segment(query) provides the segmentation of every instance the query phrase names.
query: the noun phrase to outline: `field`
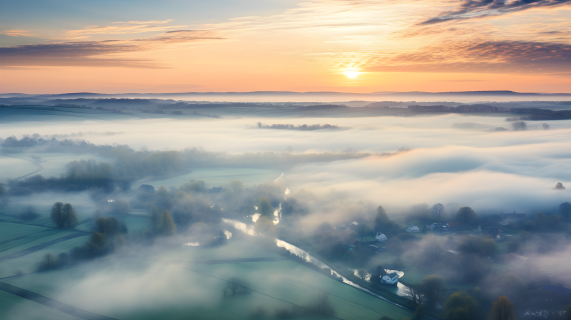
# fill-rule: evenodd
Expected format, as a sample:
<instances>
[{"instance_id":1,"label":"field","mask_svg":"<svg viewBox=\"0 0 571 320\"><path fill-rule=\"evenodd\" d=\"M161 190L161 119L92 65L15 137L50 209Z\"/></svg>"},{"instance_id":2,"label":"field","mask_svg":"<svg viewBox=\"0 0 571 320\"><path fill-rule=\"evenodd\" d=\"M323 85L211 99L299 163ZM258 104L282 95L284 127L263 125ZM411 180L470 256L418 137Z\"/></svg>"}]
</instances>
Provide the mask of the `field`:
<instances>
[{"instance_id":1,"label":"field","mask_svg":"<svg viewBox=\"0 0 571 320\"><path fill-rule=\"evenodd\" d=\"M249 319L253 311L261 307L271 316L278 310L290 310L294 307L303 308L320 292L326 292L336 312L336 317L342 319L379 319L383 314L395 319L412 316L408 312L269 251L248 249L250 245L230 240L224 246L214 248L174 247L145 249L143 254L135 254L106 258L51 271L34 273L39 262L46 253L59 254L84 243L89 238L86 234L75 238L54 244L23 256L0 262L0 281L94 313L118 319L187 319L191 318L210 319ZM6 222L0 222L4 244L0 249L0 258L78 232L71 230L63 230ZM0 290L0 300L3 307L0 315L1 319L78 319L72 316ZM241 278L247 285L249 291L225 298L222 294L226 281L233 277ZM132 233L144 229L148 224L146 217L120 216ZM20 271L24 276L11 277Z\"/></svg>"},{"instance_id":2,"label":"field","mask_svg":"<svg viewBox=\"0 0 571 320\"><path fill-rule=\"evenodd\" d=\"M222 168L206 169L198 168L191 173L167 179L147 179L139 180L132 184L134 189L142 184L148 184L153 185L156 189L160 186L165 186L169 188L173 186L178 187L190 181L197 180L204 180L209 188L216 187L224 187L230 183L233 179L240 179L247 186L257 184L276 179L280 176L281 172L273 170L248 168Z\"/></svg>"}]
</instances>

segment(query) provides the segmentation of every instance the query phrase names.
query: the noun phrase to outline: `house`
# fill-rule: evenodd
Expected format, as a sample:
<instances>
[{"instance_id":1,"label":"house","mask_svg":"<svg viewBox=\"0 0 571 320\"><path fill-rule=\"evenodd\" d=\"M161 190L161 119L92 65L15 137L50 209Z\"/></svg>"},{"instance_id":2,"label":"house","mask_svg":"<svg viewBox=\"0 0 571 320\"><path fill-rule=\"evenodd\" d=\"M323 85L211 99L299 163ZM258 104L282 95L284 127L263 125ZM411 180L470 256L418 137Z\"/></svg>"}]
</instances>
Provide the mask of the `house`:
<instances>
[{"instance_id":1,"label":"house","mask_svg":"<svg viewBox=\"0 0 571 320\"><path fill-rule=\"evenodd\" d=\"M412 233L416 233L420 232L420 230L417 226L410 224L406 227L406 231Z\"/></svg>"},{"instance_id":2,"label":"house","mask_svg":"<svg viewBox=\"0 0 571 320\"><path fill-rule=\"evenodd\" d=\"M389 239L382 233L380 232L377 232L375 238L376 241L385 241Z\"/></svg>"},{"instance_id":3,"label":"house","mask_svg":"<svg viewBox=\"0 0 571 320\"><path fill-rule=\"evenodd\" d=\"M434 223L430 225L426 225L426 228L433 231L438 233L443 232L448 230L448 226L446 224L440 223Z\"/></svg>"},{"instance_id":4,"label":"house","mask_svg":"<svg viewBox=\"0 0 571 320\"><path fill-rule=\"evenodd\" d=\"M384 276L381 277L381 283L384 284L396 285L398 282L398 278L399 280L398 274L395 272L384 275Z\"/></svg>"}]
</instances>

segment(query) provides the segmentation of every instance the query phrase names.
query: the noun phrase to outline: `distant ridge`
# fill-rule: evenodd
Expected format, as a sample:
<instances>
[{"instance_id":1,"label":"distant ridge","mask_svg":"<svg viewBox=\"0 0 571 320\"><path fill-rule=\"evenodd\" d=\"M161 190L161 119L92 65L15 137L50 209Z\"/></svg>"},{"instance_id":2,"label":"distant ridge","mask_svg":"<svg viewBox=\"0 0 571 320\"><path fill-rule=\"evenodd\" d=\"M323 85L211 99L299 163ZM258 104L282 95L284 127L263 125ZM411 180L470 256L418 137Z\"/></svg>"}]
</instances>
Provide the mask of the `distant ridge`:
<instances>
[{"instance_id":1,"label":"distant ridge","mask_svg":"<svg viewBox=\"0 0 571 320\"><path fill-rule=\"evenodd\" d=\"M183 97L220 96L218 97L231 96L252 97L259 96L289 96L293 97L316 96L329 97L342 96L352 96L359 98L406 96L423 97L447 96L494 97L522 97L526 96L535 97L567 97L571 97L571 93L525 93L506 90L489 90L487 91L468 91L446 92L423 92L419 91L403 92L382 92L360 93L326 91L322 92L305 92L283 91L262 91L240 92L188 92L156 93L120 93L116 94L84 92L53 94L32 94L12 93L0 94L0 98L34 97L48 99L71 98L154 98Z\"/></svg>"}]
</instances>

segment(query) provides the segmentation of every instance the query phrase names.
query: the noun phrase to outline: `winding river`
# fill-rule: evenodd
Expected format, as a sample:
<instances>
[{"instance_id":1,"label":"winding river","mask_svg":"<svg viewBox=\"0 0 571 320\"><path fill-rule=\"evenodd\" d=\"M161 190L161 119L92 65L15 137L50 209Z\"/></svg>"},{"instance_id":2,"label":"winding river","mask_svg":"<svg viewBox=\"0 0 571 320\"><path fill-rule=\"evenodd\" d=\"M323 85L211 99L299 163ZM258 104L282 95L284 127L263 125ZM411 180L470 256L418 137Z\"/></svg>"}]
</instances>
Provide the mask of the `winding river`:
<instances>
[{"instance_id":1,"label":"winding river","mask_svg":"<svg viewBox=\"0 0 571 320\"><path fill-rule=\"evenodd\" d=\"M375 293L360 286L344 277L334 270L329 266L318 259L312 256L305 251L293 245L282 240L276 239L276 243L278 247L282 247L299 257L303 258L306 261L320 268L327 268L331 269L332 273L342 278L343 283L344 283L369 294L377 298L404 309L410 310L403 306L393 302ZM247 224L234 220L226 219L222 219L222 221L231 225L235 228L251 236L257 236L257 235L252 226L248 226ZM408 288L399 282L394 288L394 293L406 297L405 289ZM399 278L405 274L400 271L395 271L399 274ZM392 272L396 270L388 270Z\"/></svg>"}]
</instances>

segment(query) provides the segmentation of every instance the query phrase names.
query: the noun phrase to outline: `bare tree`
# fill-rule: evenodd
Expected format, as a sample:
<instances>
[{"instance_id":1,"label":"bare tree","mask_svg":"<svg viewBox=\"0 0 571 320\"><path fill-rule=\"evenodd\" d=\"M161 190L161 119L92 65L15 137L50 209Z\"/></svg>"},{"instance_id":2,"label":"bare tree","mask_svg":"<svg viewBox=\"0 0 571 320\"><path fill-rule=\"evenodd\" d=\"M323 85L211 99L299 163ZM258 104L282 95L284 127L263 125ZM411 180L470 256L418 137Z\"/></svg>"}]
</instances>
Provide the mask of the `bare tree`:
<instances>
[{"instance_id":1,"label":"bare tree","mask_svg":"<svg viewBox=\"0 0 571 320\"><path fill-rule=\"evenodd\" d=\"M544 130L548 130L550 129L550 125L547 123L543 123L542 126Z\"/></svg>"},{"instance_id":2,"label":"bare tree","mask_svg":"<svg viewBox=\"0 0 571 320\"><path fill-rule=\"evenodd\" d=\"M415 308L419 305L422 304L423 297L424 295L421 288L418 284L408 286L405 290L405 292L409 297L412 301L414 309Z\"/></svg>"},{"instance_id":3,"label":"bare tree","mask_svg":"<svg viewBox=\"0 0 571 320\"><path fill-rule=\"evenodd\" d=\"M232 278L228 280L226 285L223 291L224 296L230 295L234 295L239 292L242 291L248 291L248 288L246 287L246 283L240 279L235 277L232 277Z\"/></svg>"},{"instance_id":4,"label":"bare tree","mask_svg":"<svg viewBox=\"0 0 571 320\"><path fill-rule=\"evenodd\" d=\"M438 220L440 220L445 208L443 204L439 203L436 204L431 207L431 212L432 216Z\"/></svg>"},{"instance_id":5,"label":"bare tree","mask_svg":"<svg viewBox=\"0 0 571 320\"><path fill-rule=\"evenodd\" d=\"M77 224L77 215L72 205L68 203L66 203L63 207L62 211L63 221L63 225L69 228Z\"/></svg>"},{"instance_id":6,"label":"bare tree","mask_svg":"<svg viewBox=\"0 0 571 320\"><path fill-rule=\"evenodd\" d=\"M504 296L500 296L498 301L492 303L492 308L490 314L490 320L516 320L515 309L512 302L508 298Z\"/></svg>"},{"instance_id":7,"label":"bare tree","mask_svg":"<svg viewBox=\"0 0 571 320\"><path fill-rule=\"evenodd\" d=\"M63 227L65 224L65 219L63 213L64 204L61 202L57 202L52 206L51 217L52 221L59 227Z\"/></svg>"}]
</instances>

